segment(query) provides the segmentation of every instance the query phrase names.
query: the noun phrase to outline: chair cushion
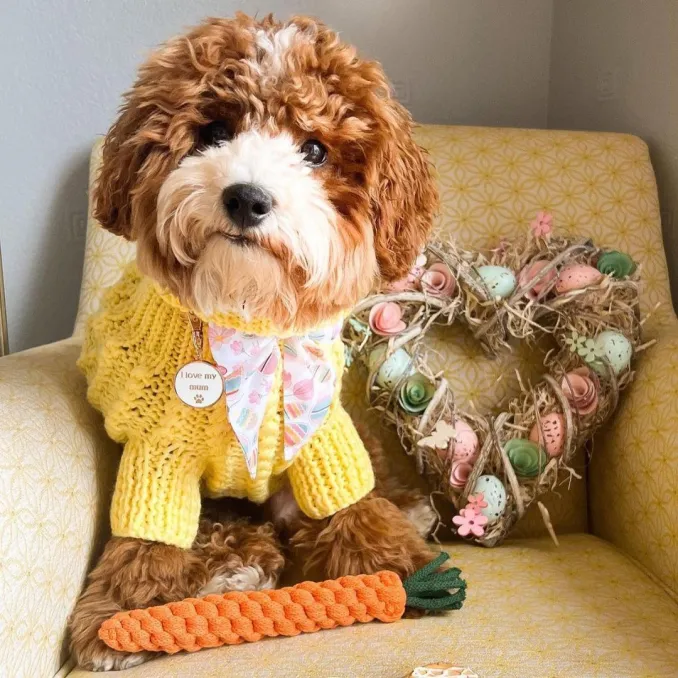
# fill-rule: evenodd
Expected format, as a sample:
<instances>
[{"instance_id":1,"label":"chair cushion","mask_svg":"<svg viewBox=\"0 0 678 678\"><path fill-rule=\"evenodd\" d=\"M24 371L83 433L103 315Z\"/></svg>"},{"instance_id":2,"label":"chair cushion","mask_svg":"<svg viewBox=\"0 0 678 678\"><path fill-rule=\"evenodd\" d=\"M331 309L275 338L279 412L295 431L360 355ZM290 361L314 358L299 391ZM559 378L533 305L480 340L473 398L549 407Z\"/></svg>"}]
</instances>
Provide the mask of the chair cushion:
<instances>
[{"instance_id":1,"label":"chair cushion","mask_svg":"<svg viewBox=\"0 0 678 678\"><path fill-rule=\"evenodd\" d=\"M441 660L472 667L480 676L510 678L553 676L593 676L603 678L675 676L678 665L678 605L619 550L590 535L565 536L559 549L546 540L518 540L491 551L463 544L448 547L453 563L462 568L468 583L468 598L461 611L391 624L373 623L290 638L265 640L258 643L165 657L125 671L125 678L195 678L227 675L231 678L259 676L286 678L401 678L416 666ZM90 672L74 670L70 678L94 677Z\"/></svg>"}]
</instances>

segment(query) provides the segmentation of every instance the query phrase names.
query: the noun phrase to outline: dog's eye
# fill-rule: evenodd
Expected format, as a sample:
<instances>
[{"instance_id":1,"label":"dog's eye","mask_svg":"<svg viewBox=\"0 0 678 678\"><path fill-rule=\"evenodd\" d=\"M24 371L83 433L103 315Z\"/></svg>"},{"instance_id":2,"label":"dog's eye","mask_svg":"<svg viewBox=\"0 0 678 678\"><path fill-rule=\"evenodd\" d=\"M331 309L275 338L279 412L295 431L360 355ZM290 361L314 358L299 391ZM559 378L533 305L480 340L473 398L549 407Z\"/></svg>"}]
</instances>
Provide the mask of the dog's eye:
<instances>
[{"instance_id":1,"label":"dog's eye","mask_svg":"<svg viewBox=\"0 0 678 678\"><path fill-rule=\"evenodd\" d=\"M301 152L304 156L304 161L313 166L319 166L325 163L327 156L327 149L318 141L314 139L309 139L301 147Z\"/></svg>"},{"instance_id":2,"label":"dog's eye","mask_svg":"<svg viewBox=\"0 0 678 678\"><path fill-rule=\"evenodd\" d=\"M213 121L201 127L199 131L200 143L203 146L212 146L227 142L231 140L233 136L231 129L227 123L222 121Z\"/></svg>"}]
</instances>

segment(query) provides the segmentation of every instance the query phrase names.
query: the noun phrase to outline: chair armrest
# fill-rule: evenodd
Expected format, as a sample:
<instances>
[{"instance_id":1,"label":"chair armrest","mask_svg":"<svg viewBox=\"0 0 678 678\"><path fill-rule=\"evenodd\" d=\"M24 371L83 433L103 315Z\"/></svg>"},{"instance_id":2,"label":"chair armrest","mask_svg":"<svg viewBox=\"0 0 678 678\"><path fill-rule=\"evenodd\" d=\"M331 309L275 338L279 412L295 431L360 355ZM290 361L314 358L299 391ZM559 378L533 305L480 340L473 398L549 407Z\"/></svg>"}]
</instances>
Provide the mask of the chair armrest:
<instances>
[{"instance_id":1,"label":"chair armrest","mask_svg":"<svg viewBox=\"0 0 678 678\"><path fill-rule=\"evenodd\" d=\"M66 622L108 525L108 506L119 454L117 446L107 438L101 418L85 401L86 383L75 364L81 348L79 340L70 339L0 359L0 636L0 676L53 676L66 659Z\"/></svg>"},{"instance_id":2,"label":"chair armrest","mask_svg":"<svg viewBox=\"0 0 678 678\"><path fill-rule=\"evenodd\" d=\"M658 335L658 342L639 357L635 381L622 398L617 415L606 430L597 436L590 468L590 501L593 532L619 546L644 566L672 592L678 591L678 323L674 321Z\"/></svg>"}]
</instances>

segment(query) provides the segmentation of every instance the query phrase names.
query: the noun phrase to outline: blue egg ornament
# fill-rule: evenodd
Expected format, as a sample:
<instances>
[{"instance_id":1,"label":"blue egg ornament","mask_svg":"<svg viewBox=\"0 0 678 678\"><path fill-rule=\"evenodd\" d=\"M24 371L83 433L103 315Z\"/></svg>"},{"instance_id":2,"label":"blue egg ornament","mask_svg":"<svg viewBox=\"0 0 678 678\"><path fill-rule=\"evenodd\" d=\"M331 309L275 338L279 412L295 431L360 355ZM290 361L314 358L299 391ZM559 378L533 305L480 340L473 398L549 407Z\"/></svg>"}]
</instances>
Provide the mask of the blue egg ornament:
<instances>
[{"instance_id":1,"label":"blue egg ornament","mask_svg":"<svg viewBox=\"0 0 678 678\"><path fill-rule=\"evenodd\" d=\"M476 268L479 275L492 298L506 298L516 289L517 283L514 273L506 267L493 265L486 265Z\"/></svg>"},{"instance_id":2,"label":"blue egg ornament","mask_svg":"<svg viewBox=\"0 0 678 678\"><path fill-rule=\"evenodd\" d=\"M607 330L600 333L595 339L595 346L602 355L607 358L615 374L618 375L630 365L631 360L633 353L633 347L630 341L623 334L611 330ZM606 375L607 369L602 361L598 361L592 365L597 372L602 375Z\"/></svg>"},{"instance_id":3,"label":"blue egg ornament","mask_svg":"<svg viewBox=\"0 0 678 678\"><path fill-rule=\"evenodd\" d=\"M412 359L408 352L404 349L400 348L393 353L381 366L378 371L375 378L375 383L382 388L393 388L403 377L411 375L415 372ZM368 368L371 370L382 361L387 349L386 344L381 344L374 349L370 354L368 360Z\"/></svg>"},{"instance_id":4,"label":"blue egg ornament","mask_svg":"<svg viewBox=\"0 0 678 678\"><path fill-rule=\"evenodd\" d=\"M507 501L506 489L500 479L493 475L481 475L477 480L472 494L483 493L484 499L487 503L487 507L481 509L481 513L488 518L488 526L500 519L505 509Z\"/></svg>"}]
</instances>

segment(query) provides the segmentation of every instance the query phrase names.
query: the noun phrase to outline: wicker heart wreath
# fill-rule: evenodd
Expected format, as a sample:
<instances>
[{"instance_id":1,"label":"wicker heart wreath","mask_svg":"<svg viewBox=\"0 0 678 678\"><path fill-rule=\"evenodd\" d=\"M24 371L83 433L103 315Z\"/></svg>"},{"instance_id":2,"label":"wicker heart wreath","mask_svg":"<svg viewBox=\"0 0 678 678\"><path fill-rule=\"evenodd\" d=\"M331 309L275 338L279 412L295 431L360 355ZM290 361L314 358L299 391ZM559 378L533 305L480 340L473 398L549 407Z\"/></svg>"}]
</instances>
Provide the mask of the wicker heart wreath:
<instances>
[{"instance_id":1,"label":"wicker heart wreath","mask_svg":"<svg viewBox=\"0 0 678 678\"><path fill-rule=\"evenodd\" d=\"M588 442L617 407L620 392L633 380L632 357L643 349L639 305L639 269L627 254L599 249L589 240L573 241L552 235L552 216L541 212L531 224L527 237L515 242L505 242L486 254L461 249L451 242L429 244L407 278L362 301L344 326L348 365L357 359L367 365L367 400L394 426L407 453L415 457L418 471L455 507L440 519L460 534L488 547L500 543L532 502L568 476L578 475L569 465L576 450ZM543 359L547 370L539 384L529 385L520 380L521 392L503 411L489 415L459 410L447 381L427 365L425 342L428 330L435 325L447 325L463 322L492 358L509 349L514 339L535 343L550 335L554 343ZM538 502L545 523L556 544L557 540L545 506Z\"/></svg>"}]
</instances>

